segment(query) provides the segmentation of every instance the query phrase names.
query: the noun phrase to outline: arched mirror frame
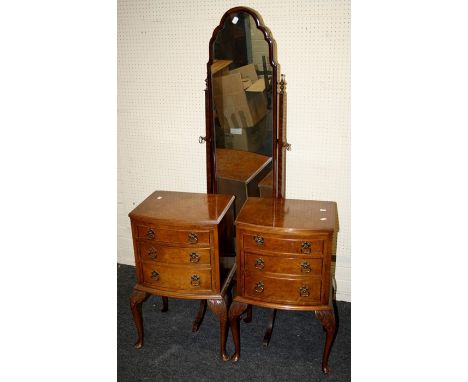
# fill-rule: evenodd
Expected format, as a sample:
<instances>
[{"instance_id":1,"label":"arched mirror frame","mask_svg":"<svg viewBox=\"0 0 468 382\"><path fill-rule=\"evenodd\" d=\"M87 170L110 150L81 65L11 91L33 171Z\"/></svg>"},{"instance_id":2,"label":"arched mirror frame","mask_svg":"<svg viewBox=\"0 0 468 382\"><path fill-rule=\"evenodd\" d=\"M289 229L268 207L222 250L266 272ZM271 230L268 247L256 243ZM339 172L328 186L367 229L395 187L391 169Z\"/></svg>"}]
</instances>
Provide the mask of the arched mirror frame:
<instances>
[{"instance_id":1,"label":"arched mirror frame","mask_svg":"<svg viewBox=\"0 0 468 382\"><path fill-rule=\"evenodd\" d=\"M230 15L242 12L249 14L255 22L257 27L263 34L264 38L268 45L269 57L269 62L272 68L272 99L273 103L272 108L273 113L272 124L272 170L273 174L272 189L272 195L275 199L284 197L285 191L285 159L284 150L291 146L286 143L285 134L285 101L286 97L284 76L281 76L281 82L278 81L279 73L279 65L276 60L276 44L269 29L264 25L263 21L258 13L252 9L245 7L235 7L230 9L223 15L219 24L214 30L209 43L209 60L207 64L207 74L205 96L206 132L206 158L207 180L207 193L217 193L216 174L216 155L213 107L213 93L211 68L214 60L214 45L219 32L224 28L225 21Z\"/></svg>"}]
</instances>

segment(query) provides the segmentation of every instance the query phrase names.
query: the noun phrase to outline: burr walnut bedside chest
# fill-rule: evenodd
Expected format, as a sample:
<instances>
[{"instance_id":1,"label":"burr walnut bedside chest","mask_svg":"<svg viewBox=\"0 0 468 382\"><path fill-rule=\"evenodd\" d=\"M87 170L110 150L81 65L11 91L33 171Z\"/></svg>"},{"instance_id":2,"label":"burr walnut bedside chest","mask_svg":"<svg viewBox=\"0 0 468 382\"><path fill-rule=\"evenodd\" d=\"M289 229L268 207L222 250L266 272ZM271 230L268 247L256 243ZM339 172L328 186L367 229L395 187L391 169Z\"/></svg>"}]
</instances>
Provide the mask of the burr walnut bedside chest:
<instances>
[{"instance_id":1,"label":"burr walnut bedside chest","mask_svg":"<svg viewBox=\"0 0 468 382\"><path fill-rule=\"evenodd\" d=\"M138 338L135 348L143 347L143 327L141 311L141 304L150 295L160 295L163 299L163 311L167 311L167 297L201 300L199 311L192 327L193 331L197 331L207 306L218 316L220 323L220 355L224 361L230 359L225 350L228 328L227 294L235 272L233 240L234 197L229 195L156 191L135 208L130 214L133 239L137 281L130 298L131 308L137 331Z\"/></svg>"},{"instance_id":2,"label":"burr walnut bedside chest","mask_svg":"<svg viewBox=\"0 0 468 382\"><path fill-rule=\"evenodd\" d=\"M240 356L239 316L252 305L268 308L279 309L313 311L326 332L326 338L322 362L322 370L328 374L328 358L336 327L332 302L330 269L333 239L335 231L336 203L331 202L263 198L249 198L242 208L236 220L237 268L237 293L230 308L229 317L235 348L235 353L232 358L236 362Z\"/></svg>"}]
</instances>

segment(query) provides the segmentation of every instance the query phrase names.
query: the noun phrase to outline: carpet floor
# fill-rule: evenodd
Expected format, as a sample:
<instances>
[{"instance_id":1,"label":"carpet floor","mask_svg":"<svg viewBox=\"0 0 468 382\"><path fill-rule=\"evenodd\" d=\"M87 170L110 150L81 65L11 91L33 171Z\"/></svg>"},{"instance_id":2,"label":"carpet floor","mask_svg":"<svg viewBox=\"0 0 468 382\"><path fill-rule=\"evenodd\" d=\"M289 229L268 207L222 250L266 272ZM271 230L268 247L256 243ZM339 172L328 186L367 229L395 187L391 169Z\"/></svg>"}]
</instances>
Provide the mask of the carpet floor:
<instances>
[{"instance_id":1,"label":"carpet floor","mask_svg":"<svg viewBox=\"0 0 468 382\"><path fill-rule=\"evenodd\" d=\"M150 296L142 306L145 337L144 347L138 350L133 347L136 340L136 332L129 305L129 297L136 281L135 267L118 264L117 274L118 290L118 331L117 335L118 349L118 381L261 381L351 381L351 303L338 301L335 306L338 329L329 358L330 374L324 375L321 370L321 361L325 334L320 324L315 318L312 312L277 311L275 326L269 346L264 349L262 342L268 319L270 310L253 306L253 320L249 323L240 322L241 344L241 357L238 363L222 362L219 356L219 323L216 316L208 309L198 332L192 334L191 327L198 309L199 300L169 299L169 311L161 313L162 302L160 297ZM229 354L235 352L230 331L226 347Z\"/></svg>"}]
</instances>

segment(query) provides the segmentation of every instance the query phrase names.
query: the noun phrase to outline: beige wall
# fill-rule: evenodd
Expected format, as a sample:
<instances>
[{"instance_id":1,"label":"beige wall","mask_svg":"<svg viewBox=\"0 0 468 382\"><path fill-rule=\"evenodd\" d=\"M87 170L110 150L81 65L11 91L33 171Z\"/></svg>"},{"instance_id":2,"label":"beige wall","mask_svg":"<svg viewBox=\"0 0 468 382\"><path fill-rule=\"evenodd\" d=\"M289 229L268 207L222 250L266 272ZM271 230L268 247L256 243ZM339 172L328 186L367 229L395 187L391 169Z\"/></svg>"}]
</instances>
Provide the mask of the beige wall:
<instances>
[{"instance_id":1,"label":"beige wall","mask_svg":"<svg viewBox=\"0 0 468 382\"><path fill-rule=\"evenodd\" d=\"M205 146L198 143L198 137L205 134L204 93L209 40L222 15L231 7L239 5L238 1L151 1L119 0L118 7L118 263L134 264L128 213L151 192L157 189L181 191L206 192ZM338 205L340 228L337 245L335 276L338 288L336 299L350 301L351 248L350 229L350 0L299 0L290 3L276 0L248 1L242 4L258 11L272 32L278 47L278 61L287 80L288 108L287 135L293 151L287 153L287 170L286 193L288 198L330 200L336 201Z\"/></svg>"}]
</instances>

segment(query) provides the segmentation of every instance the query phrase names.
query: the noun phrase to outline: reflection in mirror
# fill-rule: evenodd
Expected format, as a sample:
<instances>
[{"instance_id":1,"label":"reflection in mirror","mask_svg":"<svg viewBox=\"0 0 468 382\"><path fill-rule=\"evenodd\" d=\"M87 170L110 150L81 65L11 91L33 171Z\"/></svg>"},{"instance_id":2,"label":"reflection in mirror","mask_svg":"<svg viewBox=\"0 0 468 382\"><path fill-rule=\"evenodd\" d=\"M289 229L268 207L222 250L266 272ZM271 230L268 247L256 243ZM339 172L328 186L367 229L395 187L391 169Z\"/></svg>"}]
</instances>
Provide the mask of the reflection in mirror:
<instances>
[{"instance_id":1,"label":"reflection in mirror","mask_svg":"<svg viewBox=\"0 0 468 382\"><path fill-rule=\"evenodd\" d=\"M272 70L269 60L269 48L262 31L258 29L253 17L243 11L226 17L224 27L218 34L213 46L212 80L216 142L216 148L224 148L247 151L272 157L272 88L271 84Z\"/></svg>"},{"instance_id":2,"label":"reflection in mirror","mask_svg":"<svg viewBox=\"0 0 468 382\"><path fill-rule=\"evenodd\" d=\"M236 212L238 212L248 196L260 196L259 184L262 180L265 184L272 177L268 175L272 168L273 146L274 106L273 85L274 78L269 51L269 46L262 31L258 29L255 19L247 12L241 11L228 14L212 45L211 83L212 87L212 110L216 163L215 175L218 193L234 194L236 198ZM271 189L267 184L265 191L271 197Z\"/></svg>"}]
</instances>

